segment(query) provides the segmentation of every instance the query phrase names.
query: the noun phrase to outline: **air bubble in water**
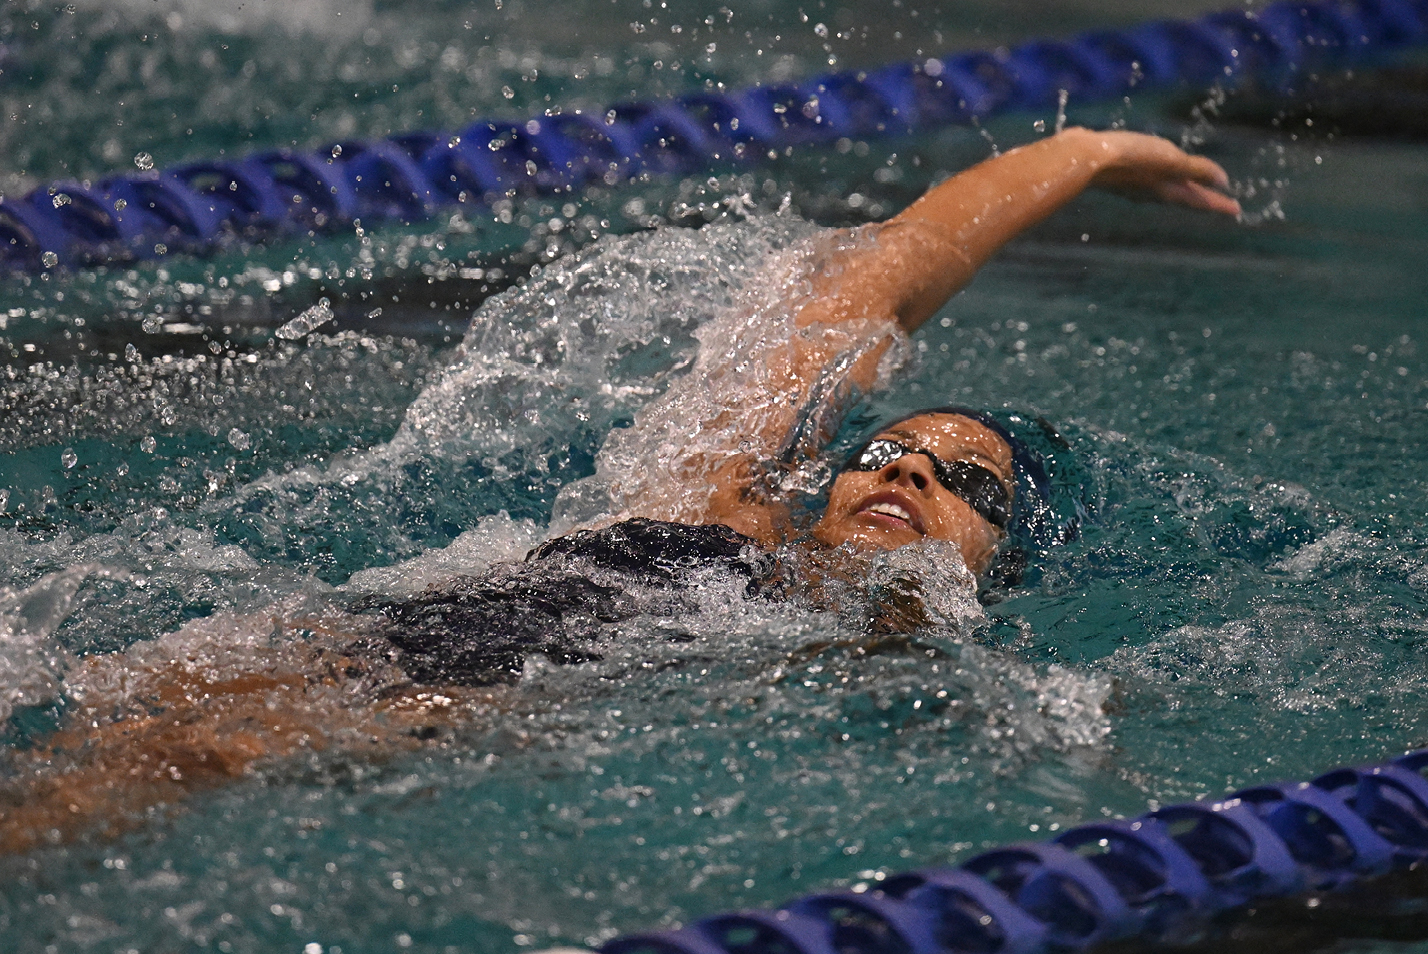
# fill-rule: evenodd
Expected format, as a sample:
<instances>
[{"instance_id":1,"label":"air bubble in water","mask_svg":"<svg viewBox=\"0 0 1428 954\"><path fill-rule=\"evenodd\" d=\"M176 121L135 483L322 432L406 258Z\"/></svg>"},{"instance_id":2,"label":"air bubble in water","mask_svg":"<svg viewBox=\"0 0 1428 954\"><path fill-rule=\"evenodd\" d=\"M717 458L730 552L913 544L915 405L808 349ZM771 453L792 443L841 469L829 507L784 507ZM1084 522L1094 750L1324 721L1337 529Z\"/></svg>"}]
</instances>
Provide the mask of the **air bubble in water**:
<instances>
[{"instance_id":1,"label":"air bubble in water","mask_svg":"<svg viewBox=\"0 0 1428 954\"><path fill-rule=\"evenodd\" d=\"M134 157L134 163L139 170L144 171L149 171L154 167L154 163L152 155L146 152L139 152Z\"/></svg>"},{"instance_id":2,"label":"air bubble in water","mask_svg":"<svg viewBox=\"0 0 1428 954\"><path fill-rule=\"evenodd\" d=\"M278 338L289 340L297 340L303 338L317 328L332 320L334 315L328 298L323 297L318 302L278 329L275 333Z\"/></svg>"},{"instance_id":3,"label":"air bubble in water","mask_svg":"<svg viewBox=\"0 0 1428 954\"><path fill-rule=\"evenodd\" d=\"M140 360L140 354L134 343L128 343L125 348L125 359L131 363Z\"/></svg>"},{"instance_id":4,"label":"air bubble in water","mask_svg":"<svg viewBox=\"0 0 1428 954\"><path fill-rule=\"evenodd\" d=\"M230 444L236 449L240 451L247 451L251 446L251 440L250 436L235 426L228 432L227 439Z\"/></svg>"},{"instance_id":5,"label":"air bubble in water","mask_svg":"<svg viewBox=\"0 0 1428 954\"><path fill-rule=\"evenodd\" d=\"M72 448L66 447L61 454L61 462L63 467L67 470L73 469L78 464L78 457L76 453Z\"/></svg>"},{"instance_id":6,"label":"air bubble in water","mask_svg":"<svg viewBox=\"0 0 1428 954\"><path fill-rule=\"evenodd\" d=\"M155 452L157 445L156 439L151 435L144 437L139 444L140 450L145 453L151 454Z\"/></svg>"}]
</instances>

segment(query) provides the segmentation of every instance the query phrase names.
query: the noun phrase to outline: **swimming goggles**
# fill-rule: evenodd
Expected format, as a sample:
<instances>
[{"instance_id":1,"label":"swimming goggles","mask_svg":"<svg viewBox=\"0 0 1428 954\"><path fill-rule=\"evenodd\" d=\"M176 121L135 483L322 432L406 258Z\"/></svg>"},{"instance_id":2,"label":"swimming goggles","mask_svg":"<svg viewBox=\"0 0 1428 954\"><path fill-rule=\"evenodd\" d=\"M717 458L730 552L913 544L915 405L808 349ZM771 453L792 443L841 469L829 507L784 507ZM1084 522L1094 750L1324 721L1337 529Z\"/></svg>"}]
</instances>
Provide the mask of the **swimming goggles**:
<instances>
[{"instance_id":1,"label":"swimming goggles","mask_svg":"<svg viewBox=\"0 0 1428 954\"><path fill-rule=\"evenodd\" d=\"M929 458L938 482L951 493L961 499L991 524L1000 529L1005 529L1010 519L1011 497L1002 480L990 470L977 464L962 460L947 462L928 450L911 448L898 441L886 438L874 438L855 453L843 471L877 472L905 455L919 454Z\"/></svg>"}]
</instances>

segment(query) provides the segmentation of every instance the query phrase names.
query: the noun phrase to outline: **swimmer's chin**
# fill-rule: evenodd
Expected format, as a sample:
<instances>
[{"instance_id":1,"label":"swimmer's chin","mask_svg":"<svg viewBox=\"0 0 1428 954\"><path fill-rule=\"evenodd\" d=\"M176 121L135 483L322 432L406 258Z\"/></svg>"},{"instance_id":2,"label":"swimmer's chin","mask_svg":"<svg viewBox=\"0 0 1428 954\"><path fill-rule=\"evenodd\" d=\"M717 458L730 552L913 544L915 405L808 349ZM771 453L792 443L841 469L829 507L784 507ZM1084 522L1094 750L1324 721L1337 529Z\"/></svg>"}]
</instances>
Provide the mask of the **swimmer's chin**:
<instances>
[{"instance_id":1,"label":"swimmer's chin","mask_svg":"<svg viewBox=\"0 0 1428 954\"><path fill-rule=\"evenodd\" d=\"M918 532L909 526L892 526L886 521L861 520L855 517L834 522L826 520L814 528L812 536L823 544L833 547L841 547L868 554L892 550L933 538ZM977 547L969 553L967 547L958 545L963 563L974 576L980 576L990 567L998 548L997 543L990 541L987 545Z\"/></svg>"},{"instance_id":2,"label":"swimmer's chin","mask_svg":"<svg viewBox=\"0 0 1428 954\"><path fill-rule=\"evenodd\" d=\"M892 550L924 539L924 535L909 526L889 526L883 521L861 521L851 527L845 524L833 525L820 524L813 532L814 537L828 546L845 546L864 551Z\"/></svg>"}]
</instances>

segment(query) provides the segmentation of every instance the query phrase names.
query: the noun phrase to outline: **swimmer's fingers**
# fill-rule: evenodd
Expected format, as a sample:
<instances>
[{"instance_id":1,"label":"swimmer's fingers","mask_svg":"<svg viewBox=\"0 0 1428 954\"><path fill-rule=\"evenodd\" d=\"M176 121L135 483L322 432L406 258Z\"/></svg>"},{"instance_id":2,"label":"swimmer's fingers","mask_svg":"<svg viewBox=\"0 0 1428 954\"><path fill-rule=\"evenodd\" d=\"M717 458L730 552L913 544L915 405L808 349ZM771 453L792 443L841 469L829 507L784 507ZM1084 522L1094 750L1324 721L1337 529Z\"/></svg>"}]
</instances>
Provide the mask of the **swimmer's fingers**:
<instances>
[{"instance_id":1,"label":"swimmer's fingers","mask_svg":"<svg viewBox=\"0 0 1428 954\"><path fill-rule=\"evenodd\" d=\"M1176 183L1162 183L1154 191L1156 198L1164 202L1181 205L1200 210L1233 216L1241 215L1241 205L1232 197L1195 181L1183 181Z\"/></svg>"},{"instance_id":2,"label":"swimmer's fingers","mask_svg":"<svg viewBox=\"0 0 1428 954\"><path fill-rule=\"evenodd\" d=\"M1183 206L1194 209L1233 216L1240 216L1241 208L1237 200L1218 189L1192 179L1164 179L1148 180L1143 177L1137 177L1138 181L1123 181L1104 184L1103 188L1134 200L1143 201L1156 201Z\"/></svg>"},{"instance_id":3,"label":"swimmer's fingers","mask_svg":"<svg viewBox=\"0 0 1428 954\"><path fill-rule=\"evenodd\" d=\"M1224 192L1229 186L1229 177L1223 168L1206 157L1187 154L1172 143L1158 137L1126 132L1102 133L1101 148L1107 158L1093 179L1095 185L1133 198L1157 200L1221 214L1239 215L1239 204Z\"/></svg>"}]
</instances>

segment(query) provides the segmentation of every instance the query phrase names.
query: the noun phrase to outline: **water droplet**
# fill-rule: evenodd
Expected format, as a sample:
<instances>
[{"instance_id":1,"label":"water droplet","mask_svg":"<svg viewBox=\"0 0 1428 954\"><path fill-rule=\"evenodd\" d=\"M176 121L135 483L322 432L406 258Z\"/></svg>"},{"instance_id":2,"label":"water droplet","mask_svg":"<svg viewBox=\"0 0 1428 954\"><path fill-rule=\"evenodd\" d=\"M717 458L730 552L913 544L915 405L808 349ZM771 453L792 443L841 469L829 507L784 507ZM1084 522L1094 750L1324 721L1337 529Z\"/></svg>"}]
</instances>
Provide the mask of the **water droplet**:
<instances>
[{"instance_id":1,"label":"water droplet","mask_svg":"<svg viewBox=\"0 0 1428 954\"><path fill-rule=\"evenodd\" d=\"M125 359L130 362L137 362L140 358L140 353L133 343L127 343L125 349Z\"/></svg>"},{"instance_id":2,"label":"water droplet","mask_svg":"<svg viewBox=\"0 0 1428 954\"><path fill-rule=\"evenodd\" d=\"M71 198L66 194L61 192L52 196L52 206L57 209L62 207L71 203Z\"/></svg>"},{"instance_id":3,"label":"water droplet","mask_svg":"<svg viewBox=\"0 0 1428 954\"><path fill-rule=\"evenodd\" d=\"M154 251L156 255L165 255L168 251L168 246L164 243L156 243L154 246Z\"/></svg>"},{"instance_id":4,"label":"water droplet","mask_svg":"<svg viewBox=\"0 0 1428 954\"><path fill-rule=\"evenodd\" d=\"M130 468L128 463L121 461L116 468L116 474L121 478L128 475Z\"/></svg>"},{"instance_id":5,"label":"water droplet","mask_svg":"<svg viewBox=\"0 0 1428 954\"><path fill-rule=\"evenodd\" d=\"M149 171L154 167L154 163L152 155L146 152L139 152L134 157L134 163L139 170L144 171Z\"/></svg>"},{"instance_id":6,"label":"water droplet","mask_svg":"<svg viewBox=\"0 0 1428 954\"><path fill-rule=\"evenodd\" d=\"M141 451L148 454L154 453L157 447L156 439L151 435L143 437L139 445Z\"/></svg>"},{"instance_id":7,"label":"water droplet","mask_svg":"<svg viewBox=\"0 0 1428 954\"><path fill-rule=\"evenodd\" d=\"M78 464L78 457L75 451L71 448L65 447L61 454L61 464L67 470L73 469Z\"/></svg>"},{"instance_id":8,"label":"water droplet","mask_svg":"<svg viewBox=\"0 0 1428 954\"><path fill-rule=\"evenodd\" d=\"M286 340L297 340L303 338L317 328L334 319L334 314L328 298L323 297L318 302L278 329L274 334L279 338Z\"/></svg>"},{"instance_id":9,"label":"water droplet","mask_svg":"<svg viewBox=\"0 0 1428 954\"><path fill-rule=\"evenodd\" d=\"M127 206L127 200L120 198L115 201L113 206L116 211L123 211Z\"/></svg>"},{"instance_id":10,"label":"water droplet","mask_svg":"<svg viewBox=\"0 0 1428 954\"><path fill-rule=\"evenodd\" d=\"M228 442L236 449L240 451L247 451L251 446L251 440L250 436L235 426L228 432L227 437Z\"/></svg>"},{"instance_id":11,"label":"water droplet","mask_svg":"<svg viewBox=\"0 0 1428 954\"><path fill-rule=\"evenodd\" d=\"M52 251L46 251L41 255L41 260L44 267L49 268L56 266L59 260L57 254Z\"/></svg>"},{"instance_id":12,"label":"water droplet","mask_svg":"<svg viewBox=\"0 0 1428 954\"><path fill-rule=\"evenodd\" d=\"M820 22L815 25L814 30L815 34L821 38L827 38L829 34L828 28L825 23Z\"/></svg>"}]
</instances>

